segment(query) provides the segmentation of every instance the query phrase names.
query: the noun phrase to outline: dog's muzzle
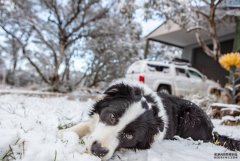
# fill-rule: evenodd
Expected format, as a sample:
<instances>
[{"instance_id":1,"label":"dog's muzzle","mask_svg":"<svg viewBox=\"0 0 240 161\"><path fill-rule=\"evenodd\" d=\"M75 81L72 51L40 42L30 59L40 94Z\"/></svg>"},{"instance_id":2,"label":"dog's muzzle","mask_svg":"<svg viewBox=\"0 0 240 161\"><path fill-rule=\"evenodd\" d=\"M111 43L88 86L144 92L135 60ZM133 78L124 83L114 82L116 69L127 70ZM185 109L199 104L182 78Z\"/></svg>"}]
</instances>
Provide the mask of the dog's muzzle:
<instances>
[{"instance_id":1,"label":"dog's muzzle","mask_svg":"<svg viewBox=\"0 0 240 161\"><path fill-rule=\"evenodd\" d=\"M106 156L106 154L110 151L106 148L104 146L103 148L101 144L96 141L91 145L91 152L92 154L101 158L105 156Z\"/></svg>"}]
</instances>

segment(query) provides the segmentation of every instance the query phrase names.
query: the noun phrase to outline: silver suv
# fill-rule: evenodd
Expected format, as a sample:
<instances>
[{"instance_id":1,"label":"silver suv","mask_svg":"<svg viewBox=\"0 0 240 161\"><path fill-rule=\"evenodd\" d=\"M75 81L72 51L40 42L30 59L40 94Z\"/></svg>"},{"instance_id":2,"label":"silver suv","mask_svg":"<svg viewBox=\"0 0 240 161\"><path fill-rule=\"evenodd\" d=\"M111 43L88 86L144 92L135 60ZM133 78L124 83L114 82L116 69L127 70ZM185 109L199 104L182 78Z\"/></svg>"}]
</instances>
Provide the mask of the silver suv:
<instances>
[{"instance_id":1,"label":"silver suv","mask_svg":"<svg viewBox=\"0 0 240 161\"><path fill-rule=\"evenodd\" d=\"M155 61L141 60L132 64L128 69L126 75L126 79L135 80L139 81L147 85L155 91L159 91L167 93L178 96L182 96L195 93L204 94L204 95L209 94L212 89L219 89L220 85L214 81L208 80L206 76L194 68L189 66L189 64L183 62Z\"/></svg>"}]
</instances>

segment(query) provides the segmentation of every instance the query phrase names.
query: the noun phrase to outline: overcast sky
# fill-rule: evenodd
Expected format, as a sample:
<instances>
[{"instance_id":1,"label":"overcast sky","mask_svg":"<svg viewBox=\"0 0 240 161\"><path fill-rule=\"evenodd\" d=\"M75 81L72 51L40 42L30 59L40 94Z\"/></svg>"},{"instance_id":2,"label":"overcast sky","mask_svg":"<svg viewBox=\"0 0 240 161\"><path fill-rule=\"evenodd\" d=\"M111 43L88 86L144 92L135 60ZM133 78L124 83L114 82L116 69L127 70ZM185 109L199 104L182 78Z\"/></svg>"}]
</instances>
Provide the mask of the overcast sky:
<instances>
[{"instance_id":1,"label":"overcast sky","mask_svg":"<svg viewBox=\"0 0 240 161\"><path fill-rule=\"evenodd\" d=\"M142 32L143 30L142 35L143 37L147 35L160 25L162 22L159 20L160 21L156 20L150 20L146 21L140 21L140 22L142 26Z\"/></svg>"}]
</instances>

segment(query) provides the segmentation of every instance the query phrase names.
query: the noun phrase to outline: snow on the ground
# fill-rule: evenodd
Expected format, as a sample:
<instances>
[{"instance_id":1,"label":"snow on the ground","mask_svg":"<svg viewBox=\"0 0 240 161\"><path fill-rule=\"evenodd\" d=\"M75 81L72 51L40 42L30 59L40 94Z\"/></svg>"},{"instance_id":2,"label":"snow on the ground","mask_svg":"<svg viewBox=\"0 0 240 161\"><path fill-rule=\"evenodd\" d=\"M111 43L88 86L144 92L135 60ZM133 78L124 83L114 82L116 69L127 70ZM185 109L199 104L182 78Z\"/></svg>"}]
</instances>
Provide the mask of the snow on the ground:
<instances>
[{"instance_id":1,"label":"snow on the ground","mask_svg":"<svg viewBox=\"0 0 240 161\"><path fill-rule=\"evenodd\" d=\"M235 121L240 120L240 116L235 116L237 117L231 116L228 115L228 116L221 117L223 118L220 120L224 121L228 121L227 120L231 121Z\"/></svg>"},{"instance_id":2,"label":"snow on the ground","mask_svg":"<svg viewBox=\"0 0 240 161\"><path fill-rule=\"evenodd\" d=\"M94 101L82 102L69 100L64 97L52 98L44 98L13 95L13 94L0 96L0 160L4 160L33 161L33 160L40 161L100 161L100 159L94 156L84 153L84 145L75 134L70 132L66 133L61 137L58 132L58 127L63 125L74 124L87 119L87 114L93 102ZM181 139L172 141L166 140L154 143L151 149L134 151L128 150L121 150L114 155L111 161L193 161L209 161L214 160L214 153L227 153L232 152L220 146L217 146L210 143L205 143L194 141ZM214 125L219 133L228 135L240 139L240 127L228 127L221 125L219 120L213 120ZM234 161L240 159L240 153L238 152L238 159L228 159Z\"/></svg>"},{"instance_id":3,"label":"snow on the ground","mask_svg":"<svg viewBox=\"0 0 240 161\"><path fill-rule=\"evenodd\" d=\"M231 104L217 103L213 103L212 106L223 107L228 108L239 109L240 107L240 106L235 104Z\"/></svg>"},{"instance_id":4,"label":"snow on the ground","mask_svg":"<svg viewBox=\"0 0 240 161\"><path fill-rule=\"evenodd\" d=\"M228 104L218 103L214 103L210 106L215 107L224 107L220 110L223 111L231 111L232 115L233 114L235 110L235 112L240 112L240 106L235 104Z\"/></svg>"}]
</instances>

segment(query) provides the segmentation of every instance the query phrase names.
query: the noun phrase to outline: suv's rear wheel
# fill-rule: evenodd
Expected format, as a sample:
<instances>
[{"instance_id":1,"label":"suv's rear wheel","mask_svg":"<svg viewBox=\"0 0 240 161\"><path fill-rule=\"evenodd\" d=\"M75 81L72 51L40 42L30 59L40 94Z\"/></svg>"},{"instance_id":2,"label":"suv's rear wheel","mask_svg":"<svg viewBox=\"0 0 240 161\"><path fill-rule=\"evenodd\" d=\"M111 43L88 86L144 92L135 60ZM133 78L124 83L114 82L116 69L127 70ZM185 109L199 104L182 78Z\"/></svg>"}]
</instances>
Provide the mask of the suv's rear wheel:
<instances>
[{"instance_id":1,"label":"suv's rear wheel","mask_svg":"<svg viewBox=\"0 0 240 161\"><path fill-rule=\"evenodd\" d=\"M163 93L167 94L171 94L171 90L169 86L163 85L159 87L157 91Z\"/></svg>"}]
</instances>

